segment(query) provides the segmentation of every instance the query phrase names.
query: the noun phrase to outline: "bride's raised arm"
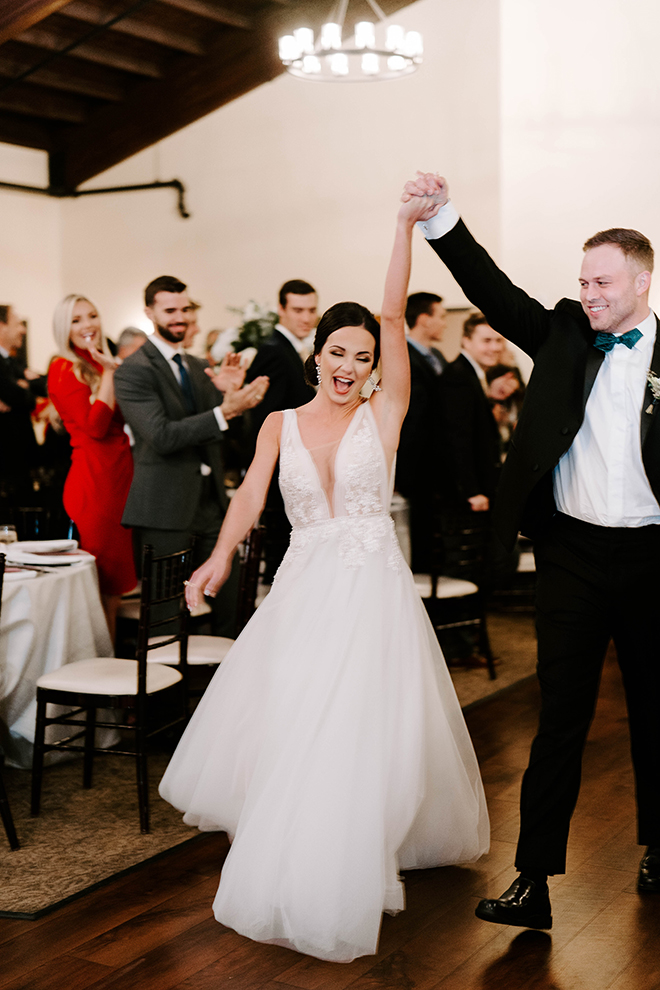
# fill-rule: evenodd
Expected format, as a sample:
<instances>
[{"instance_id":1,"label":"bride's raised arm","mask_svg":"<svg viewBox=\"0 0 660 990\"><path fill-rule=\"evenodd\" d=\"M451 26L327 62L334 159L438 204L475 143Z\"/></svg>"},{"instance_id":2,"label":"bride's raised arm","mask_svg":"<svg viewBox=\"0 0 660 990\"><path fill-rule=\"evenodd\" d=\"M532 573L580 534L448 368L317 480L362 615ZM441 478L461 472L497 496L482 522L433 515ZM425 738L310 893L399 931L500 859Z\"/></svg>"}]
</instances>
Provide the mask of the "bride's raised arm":
<instances>
[{"instance_id":1,"label":"bride's raised arm","mask_svg":"<svg viewBox=\"0 0 660 990\"><path fill-rule=\"evenodd\" d=\"M398 442L398 434L408 406L410 390L410 368L405 335L405 312L411 264L411 242L415 223L420 220L426 220L435 215L439 207L439 196L414 196L401 205L398 213L394 243L385 283L381 315L381 394L374 397L378 406L381 433L391 434L391 440L394 448Z\"/></svg>"}]
</instances>

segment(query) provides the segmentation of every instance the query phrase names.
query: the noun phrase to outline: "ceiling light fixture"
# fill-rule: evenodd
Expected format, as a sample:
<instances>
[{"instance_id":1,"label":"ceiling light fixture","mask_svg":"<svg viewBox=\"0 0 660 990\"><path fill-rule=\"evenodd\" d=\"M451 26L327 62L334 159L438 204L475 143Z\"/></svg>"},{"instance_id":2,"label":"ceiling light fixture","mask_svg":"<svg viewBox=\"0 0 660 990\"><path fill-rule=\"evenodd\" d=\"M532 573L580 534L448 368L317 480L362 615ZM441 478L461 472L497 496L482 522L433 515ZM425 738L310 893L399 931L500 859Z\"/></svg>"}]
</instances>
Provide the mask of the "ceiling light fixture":
<instances>
[{"instance_id":1,"label":"ceiling light fixture","mask_svg":"<svg viewBox=\"0 0 660 990\"><path fill-rule=\"evenodd\" d=\"M422 61L423 45L421 33L414 31L405 32L400 25L384 26L385 14L375 0L367 0L377 19L377 24L364 20L355 24L353 37L343 41L342 32L350 0L341 0L334 16L322 26L320 34L315 40L312 28L302 27L279 39L279 57L289 73L299 78L314 81L344 82L371 81L400 78L413 73ZM377 35L382 36L379 48Z\"/></svg>"}]
</instances>

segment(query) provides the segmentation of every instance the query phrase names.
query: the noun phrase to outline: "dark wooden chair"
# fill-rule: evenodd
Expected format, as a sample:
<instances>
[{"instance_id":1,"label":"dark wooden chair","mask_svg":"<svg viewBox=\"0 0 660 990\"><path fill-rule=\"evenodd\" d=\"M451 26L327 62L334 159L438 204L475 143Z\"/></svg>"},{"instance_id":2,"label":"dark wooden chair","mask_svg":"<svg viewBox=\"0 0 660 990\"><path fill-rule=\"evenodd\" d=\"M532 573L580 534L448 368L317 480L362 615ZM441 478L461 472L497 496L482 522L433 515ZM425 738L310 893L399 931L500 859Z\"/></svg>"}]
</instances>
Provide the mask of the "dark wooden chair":
<instances>
[{"instance_id":1,"label":"dark wooden chair","mask_svg":"<svg viewBox=\"0 0 660 990\"><path fill-rule=\"evenodd\" d=\"M95 754L130 756L136 761L140 827L143 833L149 833L149 808L147 750L149 739L187 721L186 658L188 612L185 606L184 582L189 576L191 565L191 550L155 557L151 546L145 546L136 659L94 658L69 664L42 676L37 683L37 712L32 775L32 815L39 814L44 754L51 751L77 751L83 753L83 787L92 787L93 762ZM182 643L180 669L146 662L155 634L167 629L166 643ZM119 747L104 749L95 744L96 728L117 729L134 735L135 745L127 749L122 739ZM49 743L45 741L46 728L51 725L71 726L71 734L64 739ZM47 717L48 704L63 705L73 710ZM119 722L104 718L101 714L108 709L115 710Z\"/></svg>"},{"instance_id":2,"label":"dark wooden chair","mask_svg":"<svg viewBox=\"0 0 660 990\"><path fill-rule=\"evenodd\" d=\"M261 558L264 542L264 530L260 526L252 529L244 542L240 567L237 612L237 634L241 632L255 611ZM187 639L186 662L187 667L208 666L215 667L220 664L235 641L233 638L208 635L189 635ZM165 664L180 667L183 643L170 640L166 643L162 638L151 642L153 648L148 658L149 662Z\"/></svg>"},{"instance_id":3,"label":"dark wooden chair","mask_svg":"<svg viewBox=\"0 0 660 990\"><path fill-rule=\"evenodd\" d=\"M2 775L2 765L4 761L4 756L0 753L0 814L9 843L12 850L17 850L20 846L13 820L7 794ZM1 600L4 577L5 563L5 554L0 554L0 612L1 610Z\"/></svg>"},{"instance_id":4,"label":"dark wooden chair","mask_svg":"<svg viewBox=\"0 0 660 990\"><path fill-rule=\"evenodd\" d=\"M429 576L415 575L415 581L442 646L444 635L452 630L476 629L479 654L484 658L491 680L496 678L495 661L487 632L486 609L488 594L488 550L490 535L488 520L479 513L462 514L446 512L439 504L434 513L433 531L431 535L432 567Z\"/></svg>"}]
</instances>

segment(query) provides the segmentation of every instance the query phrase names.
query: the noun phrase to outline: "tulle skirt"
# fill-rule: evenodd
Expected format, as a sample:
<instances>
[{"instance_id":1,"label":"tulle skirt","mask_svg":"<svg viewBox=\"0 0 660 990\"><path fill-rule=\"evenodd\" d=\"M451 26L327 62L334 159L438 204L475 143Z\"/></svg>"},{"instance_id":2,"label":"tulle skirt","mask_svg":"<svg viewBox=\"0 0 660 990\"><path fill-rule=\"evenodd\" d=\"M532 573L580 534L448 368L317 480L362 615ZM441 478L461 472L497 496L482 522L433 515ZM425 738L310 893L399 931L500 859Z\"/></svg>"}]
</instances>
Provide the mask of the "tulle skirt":
<instances>
[{"instance_id":1,"label":"tulle skirt","mask_svg":"<svg viewBox=\"0 0 660 990\"><path fill-rule=\"evenodd\" d=\"M203 830L226 830L233 839L213 907L218 921L255 940L281 944L323 959L341 961L376 952L382 912L397 912L405 906L399 870L475 861L489 848L489 824L478 766L452 684L436 638L406 565L393 566L388 550L371 551L357 567L346 566L338 554L341 520L332 520L319 528L300 553L287 554L271 591L217 671L180 743L160 785L161 796L185 813L184 821Z\"/></svg>"}]
</instances>

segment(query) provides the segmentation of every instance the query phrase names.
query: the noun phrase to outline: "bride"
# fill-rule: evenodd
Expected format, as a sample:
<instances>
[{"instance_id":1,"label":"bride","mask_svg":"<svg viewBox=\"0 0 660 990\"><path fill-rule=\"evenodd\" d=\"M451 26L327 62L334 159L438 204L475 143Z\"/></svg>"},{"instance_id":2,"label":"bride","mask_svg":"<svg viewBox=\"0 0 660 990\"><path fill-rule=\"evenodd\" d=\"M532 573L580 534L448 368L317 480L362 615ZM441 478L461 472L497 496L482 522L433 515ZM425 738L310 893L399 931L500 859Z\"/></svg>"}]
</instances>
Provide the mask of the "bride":
<instances>
[{"instance_id":1,"label":"bride","mask_svg":"<svg viewBox=\"0 0 660 990\"><path fill-rule=\"evenodd\" d=\"M478 765L437 640L398 546L389 510L395 454L409 396L410 380L404 321L414 223L438 211L433 197L415 198L400 206L379 325L370 312L355 302L337 303L321 317L308 367L319 387L314 399L298 409L270 414L260 431L254 460L232 501L212 556L194 573L187 588L188 605L195 606L203 593L214 595L228 575L236 547L259 517L278 457L282 494L293 529L290 545L271 590L217 672L185 732L160 785L161 796L185 813L184 821L203 830L225 830L233 840L213 906L216 920L255 940L280 944L326 960L345 961L376 952L382 912L396 913L405 907L400 870L475 861L488 849L489 825ZM365 400L361 392L381 358L382 384Z\"/></svg>"}]
</instances>

